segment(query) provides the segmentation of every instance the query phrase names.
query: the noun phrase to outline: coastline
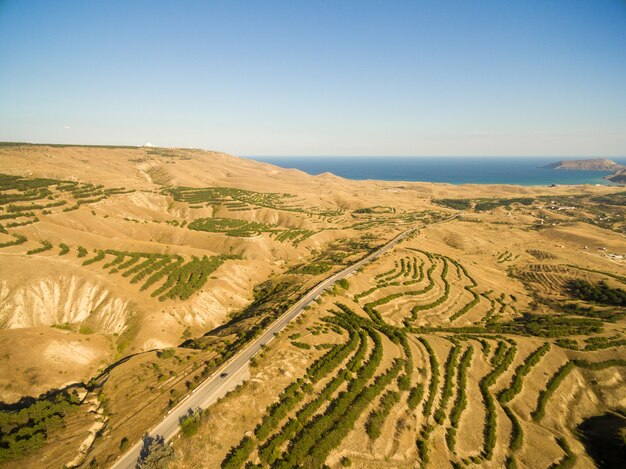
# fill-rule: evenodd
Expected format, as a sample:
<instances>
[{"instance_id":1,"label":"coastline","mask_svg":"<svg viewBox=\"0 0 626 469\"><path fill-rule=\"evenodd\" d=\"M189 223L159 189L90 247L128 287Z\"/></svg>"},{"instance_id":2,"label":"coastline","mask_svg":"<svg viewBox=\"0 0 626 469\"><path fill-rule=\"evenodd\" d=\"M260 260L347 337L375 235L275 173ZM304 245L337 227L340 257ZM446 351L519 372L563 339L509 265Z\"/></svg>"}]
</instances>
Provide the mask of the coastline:
<instances>
[{"instance_id":1,"label":"coastline","mask_svg":"<svg viewBox=\"0 0 626 469\"><path fill-rule=\"evenodd\" d=\"M322 176L327 174L355 181L415 182L460 185L505 185L546 187L555 186L580 186L585 185L620 186L624 184L608 179L616 175L615 171L574 170L570 169L562 171L554 169L546 169L542 167L546 162L553 162L555 158L543 157L513 157L509 158L487 157L364 157L355 156L325 157L245 156L246 159L271 164L282 168L299 170L314 176ZM617 160L626 162L626 158Z\"/></svg>"}]
</instances>

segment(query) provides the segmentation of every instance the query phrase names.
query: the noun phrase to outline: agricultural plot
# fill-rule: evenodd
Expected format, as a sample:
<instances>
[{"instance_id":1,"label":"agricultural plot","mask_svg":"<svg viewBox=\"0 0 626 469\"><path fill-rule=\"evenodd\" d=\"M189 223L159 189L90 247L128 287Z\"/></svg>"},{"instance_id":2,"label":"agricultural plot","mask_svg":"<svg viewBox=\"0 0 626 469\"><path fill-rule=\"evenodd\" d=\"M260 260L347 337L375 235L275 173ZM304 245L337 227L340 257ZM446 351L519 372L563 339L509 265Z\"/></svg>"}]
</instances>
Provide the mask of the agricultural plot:
<instances>
[{"instance_id":1,"label":"agricultural plot","mask_svg":"<svg viewBox=\"0 0 626 469\"><path fill-rule=\"evenodd\" d=\"M162 301L169 300L186 300L205 285L210 275L226 261L232 259L237 259L241 257L232 255L206 256L200 258L193 256L190 260L178 255L108 250L99 250L89 254L85 247L79 246L77 250L77 258L81 258L83 267L93 265L105 270L112 275L118 274L133 284L137 284L140 291L150 291L150 295ZM34 254L52 249L52 245L47 242L42 242L42 247L28 252ZM58 255L64 255L70 252L70 247L62 243Z\"/></svg>"},{"instance_id":2,"label":"agricultural plot","mask_svg":"<svg viewBox=\"0 0 626 469\"><path fill-rule=\"evenodd\" d=\"M240 189L222 187L196 188L176 187L165 189L164 193L172 196L174 200L196 205L203 204L210 206L224 206L231 211L244 211L262 208L324 216L334 216L341 215L340 211L330 211L308 207L304 207L297 204L296 196L284 193L266 193L256 192Z\"/></svg>"},{"instance_id":3,"label":"agricultural plot","mask_svg":"<svg viewBox=\"0 0 626 469\"><path fill-rule=\"evenodd\" d=\"M261 223L229 218L200 218L192 221L187 225L189 229L197 231L202 231L214 233L222 233L228 236L248 238L257 236L263 233L269 233L276 241L283 242L288 242L296 246L301 242L316 233L308 229L288 229L275 225L269 225Z\"/></svg>"},{"instance_id":4,"label":"agricultural plot","mask_svg":"<svg viewBox=\"0 0 626 469\"><path fill-rule=\"evenodd\" d=\"M124 188L106 188L101 185L86 184L70 181L42 178L29 178L0 174L0 232L6 233L8 228L12 228L24 226L39 222L41 216L53 213L52 209L63 207L61 211L66 212L76 210L83 205L97 202L112 196L132 192Z\"/></svg>"}]
</instances>

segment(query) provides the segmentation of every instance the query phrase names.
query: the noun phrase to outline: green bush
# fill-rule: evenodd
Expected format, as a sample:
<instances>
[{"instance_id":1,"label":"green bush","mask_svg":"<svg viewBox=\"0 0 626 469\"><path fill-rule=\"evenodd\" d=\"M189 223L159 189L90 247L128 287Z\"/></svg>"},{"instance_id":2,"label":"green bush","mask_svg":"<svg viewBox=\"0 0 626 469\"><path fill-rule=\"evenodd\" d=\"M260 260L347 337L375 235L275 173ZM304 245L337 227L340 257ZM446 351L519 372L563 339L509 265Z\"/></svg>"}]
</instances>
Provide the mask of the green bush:
<instances>
[{"instance_id":1,"label":"green bush","mask_svg":"<svg viewBox=\"0 0 626 469\"><path fill-rule=\"evenodd\" d=\"M199 409L198 411L190 412L186 415L180 418L179 422L181 435L187 438L195 435L198 431L201 425L203 418L203 414Z\"/></svg>"},{"instance_id":2,"label":"green bush","mask_svg":"<svg viewBox=\"0 0 626 469\"><path fill-rule=\"evenodd\" d=\"M174 357L176 354L176 350L173 348L168 348L157 351L157 357L162 359L166 359Z\"/></svg>"}]
</instances>

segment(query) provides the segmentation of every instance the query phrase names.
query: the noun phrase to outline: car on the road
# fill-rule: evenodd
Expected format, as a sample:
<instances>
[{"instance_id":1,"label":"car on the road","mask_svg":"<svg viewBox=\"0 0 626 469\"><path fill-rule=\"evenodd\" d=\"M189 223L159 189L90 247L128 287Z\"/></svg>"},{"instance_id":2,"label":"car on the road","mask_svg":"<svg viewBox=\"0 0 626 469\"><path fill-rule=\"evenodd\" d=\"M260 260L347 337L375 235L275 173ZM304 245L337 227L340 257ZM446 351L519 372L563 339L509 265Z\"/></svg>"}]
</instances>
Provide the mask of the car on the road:
<instances>
[{"instance_id":1,"label":"car on the road","mask_svg":"<svg viewBox=\"0 0 626 469\"><path fill-rule=\"evenodd\" d=\"M220 378L224 378L228 376L228 373L226 372L224 372L220 374Z\"/></svg>"}]
</instances>

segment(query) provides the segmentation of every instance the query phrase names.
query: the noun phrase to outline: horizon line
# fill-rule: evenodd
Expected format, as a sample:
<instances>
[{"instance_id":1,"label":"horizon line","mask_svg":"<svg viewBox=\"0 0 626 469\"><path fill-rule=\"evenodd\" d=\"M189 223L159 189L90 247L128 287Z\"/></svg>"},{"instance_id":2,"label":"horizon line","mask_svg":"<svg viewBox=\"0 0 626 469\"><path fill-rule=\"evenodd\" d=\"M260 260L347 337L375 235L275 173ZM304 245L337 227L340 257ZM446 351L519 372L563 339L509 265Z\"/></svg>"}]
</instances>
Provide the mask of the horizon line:
<instances>
[{"instance_id":1,"label":"horizon line","mask_svg":"<svg viewBox=\"0 0 626 469\"><path fill-rule=\"evenodd\" d=\"M332 154L236 154L225 151L192 146L161 146L150 144L128 144L124 143L116 144L92 143L63 143L41 142L11 141L0 141L0 146L17 145L48 146L55 147L63 146L80 147L111 148L126 148L130 149L141 148L157 148L187 150L196 150L225 153L232 156L244 158L348 158L543 158L606 159L615 158L617 159L626 158L626 154L620 155L605 155L599 156L595 155L550 155L548 154L542 155L505 154L501 155L451 154L435 155L420 154L408 155L394 155L390 154L382 155Z\"/></svg>"}]
</instances>

